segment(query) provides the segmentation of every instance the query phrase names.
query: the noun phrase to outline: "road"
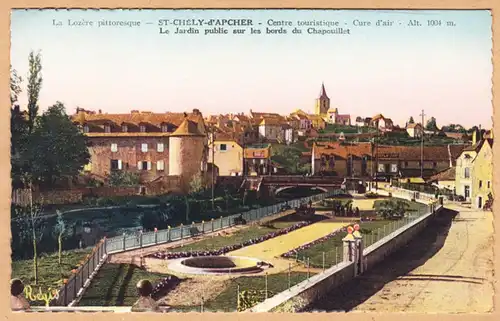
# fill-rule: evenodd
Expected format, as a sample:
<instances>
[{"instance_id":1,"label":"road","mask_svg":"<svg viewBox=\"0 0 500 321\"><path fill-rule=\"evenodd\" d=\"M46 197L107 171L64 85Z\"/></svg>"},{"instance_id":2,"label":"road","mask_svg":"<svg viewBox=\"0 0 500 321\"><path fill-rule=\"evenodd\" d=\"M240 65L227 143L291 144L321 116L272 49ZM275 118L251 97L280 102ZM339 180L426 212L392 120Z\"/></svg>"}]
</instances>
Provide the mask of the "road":
<instances>
[{"instance_id":1,"label":"road","mask_svg":"<svg viewBox=\"0 0 500 321\"><path fill-rule=\"evenodd\" d=\"M367 273L337 289L312 306L308 311L389 312L444 313L484 313L493 311L494 280L493 265L493 213L473 210L456 205L449 204L425 230L405 247Z\"/></svg>"}]
</instances>

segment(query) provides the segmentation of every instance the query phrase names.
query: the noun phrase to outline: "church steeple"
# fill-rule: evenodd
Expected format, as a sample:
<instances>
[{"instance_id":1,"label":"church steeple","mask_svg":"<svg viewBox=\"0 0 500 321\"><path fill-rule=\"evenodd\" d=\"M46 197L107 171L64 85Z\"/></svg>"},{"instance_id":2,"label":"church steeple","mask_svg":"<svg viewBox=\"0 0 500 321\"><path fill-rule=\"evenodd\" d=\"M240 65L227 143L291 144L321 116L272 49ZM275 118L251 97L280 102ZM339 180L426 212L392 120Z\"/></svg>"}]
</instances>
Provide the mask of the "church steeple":
<instances>
[{"instance_id":1,"label":"church steeple","mask_svg":"<svg viewBox=\"0 0 500 321\"><path fill-rule=\"evenodd\" d=\"M322 82L321 90L319 98L322 99L329 99L328 94L327 96L326 90L324 84L324 82Z\"/></svg>"},{"instance_id":2,"label":"church steeple","mask_svg":"<svg viewBox=\"0 0 500 321\"><path fill-rule=\"evenodd\" d=\"M320 94L318 98L316 100L315 111L315 115L326 116L328 111L330 108L330 99L327 94L326 91L325 86L323 81L322 84Z\"/></svg>"}]
</instances>

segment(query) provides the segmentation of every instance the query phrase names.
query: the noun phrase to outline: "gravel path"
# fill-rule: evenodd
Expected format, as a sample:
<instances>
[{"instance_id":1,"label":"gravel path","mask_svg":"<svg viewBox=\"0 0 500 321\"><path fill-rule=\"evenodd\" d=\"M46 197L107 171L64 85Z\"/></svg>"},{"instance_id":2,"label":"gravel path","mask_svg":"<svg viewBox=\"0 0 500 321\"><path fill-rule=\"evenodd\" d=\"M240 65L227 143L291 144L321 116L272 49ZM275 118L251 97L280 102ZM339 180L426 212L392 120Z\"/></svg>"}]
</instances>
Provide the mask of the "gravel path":
<instances>
[{"instance_id":1,"label":"gravel path","mask_svg":"<svg viewBox=\"0 0 500 321\"><path fill-rule=\"evenodd\" d=\"M473 210L456 205L449 204L439 215L434 222L404 248L366 274L333 291L322 300L314 305L311 310L324 311L386 312L449 313L484 313L493 311L494 280L493 265L493 213Z\"/></svg>"}]
</instances>

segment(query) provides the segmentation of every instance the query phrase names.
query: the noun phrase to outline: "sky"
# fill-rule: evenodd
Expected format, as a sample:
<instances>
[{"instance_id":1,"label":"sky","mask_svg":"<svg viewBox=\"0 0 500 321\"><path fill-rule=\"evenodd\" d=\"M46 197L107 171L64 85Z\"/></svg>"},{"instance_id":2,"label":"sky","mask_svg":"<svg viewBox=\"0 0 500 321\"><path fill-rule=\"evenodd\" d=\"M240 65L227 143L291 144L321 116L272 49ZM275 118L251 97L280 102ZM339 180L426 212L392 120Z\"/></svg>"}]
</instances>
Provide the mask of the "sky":
<instances>
[{"instance_id":1,"label":"sky","mask_svg":"<svg viewBox=\"0 0 500 321\"><path fill-rule=\"evenodd\" d=\"M182 112L198 108L204 115L260 111L288 114L297 109L312 112L323 82L333 106L342 114L367 117L380 113L402 126L412 115L418 121L423 108L426 119L436 117L438 125L459 123L467 127L480 124L488 129L492 122L492 48L491 13L485 10L469 11L316 10L46 10L13 10L11 17L11 64L25 80L28 72L28 56L31 50L42 53L43 81L39 102L42 111L59 100L72 115L77 107L108 113L127 113L133 110L160 112ZM308 34L305 29L302 34L291 34L292 27L286 27L288 34L230 34L235 27L227 27L229 34L173 34L175 27L168 27L170 34L160 34L159 19L192 19L252 19L254 26L265 31L269 19L276 21L338 21L338 27L315 27L324 29L349 28L351 34ZM97 26L98 21L140 21L141 26ZM94 26L70 25L68 21L94 21ZM377 20L395 21L392 27L375 26ZM427 20L441 20L441 27L429 27ZM18 100L22 107L27 104L26 89ZM369 26L353 26L354 20L373 23ZM420 21L421 26L409 26L409 21ZM54 25L59 20L63 25ZM453 21L453 27L446 24Z\"/></svg>"}]
</instances>

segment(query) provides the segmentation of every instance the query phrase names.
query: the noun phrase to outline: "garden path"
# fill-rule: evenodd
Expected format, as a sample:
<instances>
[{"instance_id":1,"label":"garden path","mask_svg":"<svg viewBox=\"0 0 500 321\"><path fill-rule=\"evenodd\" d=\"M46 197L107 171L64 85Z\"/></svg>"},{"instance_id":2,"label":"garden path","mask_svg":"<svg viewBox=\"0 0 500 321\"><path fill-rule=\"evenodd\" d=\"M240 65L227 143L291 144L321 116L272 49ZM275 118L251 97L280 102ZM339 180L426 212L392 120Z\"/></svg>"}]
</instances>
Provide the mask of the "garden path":
<instances>
[{"instance_id":1,"label":"garden path","mask_svg":"<svg viewBox=\"0 0 500 321\"><path fill-rule=\"evenodd\" d=\"M269 273L281 273L288 269L291 260L279 257L281 254L322 237L349 224L349 222L340 222L335 219L328 219L307 226L291 232L254 245L248 246L238 250L227 253L228 256L240 256L257 258L272 264L275 267L266 271ZM293 271L297 271L296 267Z\"/></svg>"}]
</instances>

